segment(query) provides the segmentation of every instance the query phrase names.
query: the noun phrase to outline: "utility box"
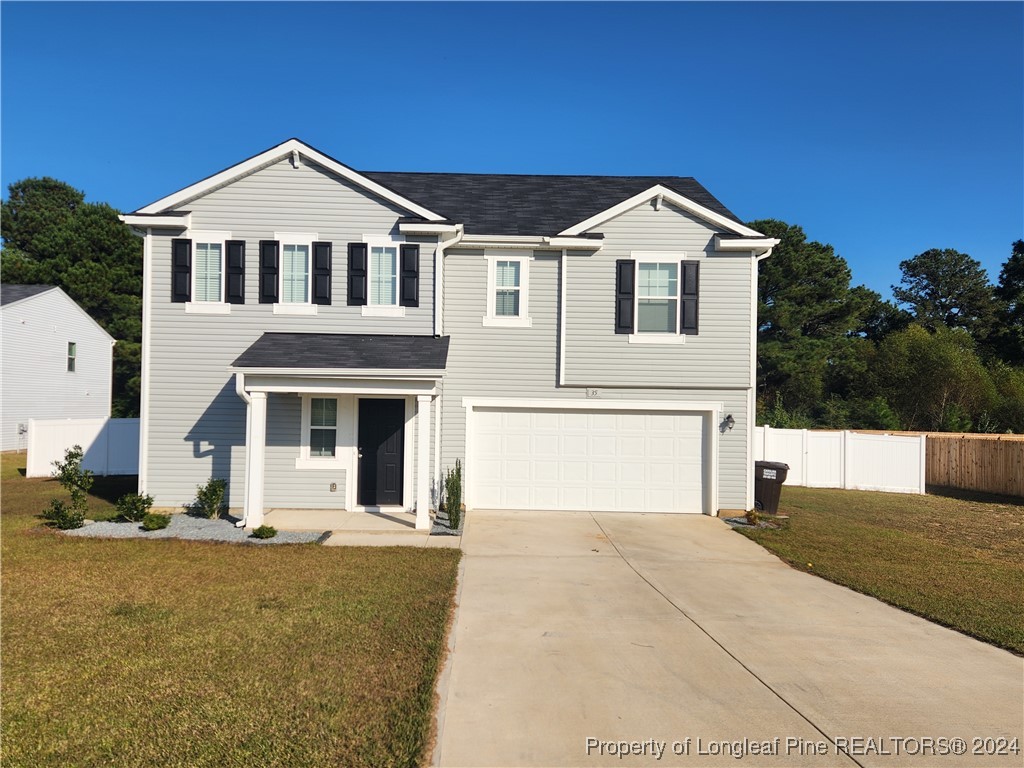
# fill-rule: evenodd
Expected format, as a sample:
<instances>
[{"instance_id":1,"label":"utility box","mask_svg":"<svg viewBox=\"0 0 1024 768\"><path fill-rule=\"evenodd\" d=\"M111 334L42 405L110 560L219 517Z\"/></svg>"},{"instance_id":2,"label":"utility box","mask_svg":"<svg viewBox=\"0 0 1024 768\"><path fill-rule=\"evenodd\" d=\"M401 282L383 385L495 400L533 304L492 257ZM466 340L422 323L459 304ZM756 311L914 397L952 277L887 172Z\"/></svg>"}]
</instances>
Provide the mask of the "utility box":
<instances>
[{"instance_id":1,"label":"utility box","mask_svg":"<svg viewBox=\"0 0 1024 768\"><path fill-rule=\"evenodd\" d=\"M773 515L777 514L782 485L788 476L789 465L781 462L757 461L755 465L755 509Z\"/></svg>"}]
</instances>

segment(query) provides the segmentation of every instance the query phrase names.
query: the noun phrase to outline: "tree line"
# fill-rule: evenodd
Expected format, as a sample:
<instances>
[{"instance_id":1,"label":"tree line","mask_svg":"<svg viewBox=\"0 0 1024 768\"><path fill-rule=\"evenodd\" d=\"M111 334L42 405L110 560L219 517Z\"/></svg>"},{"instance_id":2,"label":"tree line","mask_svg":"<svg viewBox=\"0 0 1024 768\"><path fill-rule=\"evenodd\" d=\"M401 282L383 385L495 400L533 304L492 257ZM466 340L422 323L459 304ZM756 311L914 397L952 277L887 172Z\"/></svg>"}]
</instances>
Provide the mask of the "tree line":
<instances>
[{"instance_id":1,"label":"tree line","mask_svg":"<svg viewBox=\"0 0 1024 768\"><path fill-rule=\"evenodd\" d=\"M757 392L758 422L776 427L1024 433L1024 240L1013 243L994 286L979 263L968 255L951 249L931 249L900 262L901 282L892 287L894 302L863 286L851 286L851 269L830 245L808 240L800 227L776 220L759 220L748 226L782 241L759 267Z\"/></svg>"},{"instance_id":2,"label":"tree line","mask_svg":"<svg viewBox=\"0 0 1024 768\"><path fill-rule=\"evenodd\" d=\"M771 219L749 222L750 227L780 240L771 257L759 263L757 391L759 422L778 427L862 428L900 430L1024 432L1024 240L1015 242L994 286L977 260L952 249L932 249L901 262L902 278L890 301L864 286L851 286L851 269L830 245L808 241L801 227ZM59 285L115 338L113 415L120 418L139 415L141 342L142 244L117 217L118 211L105 203L86 203L84 193L57 179L28 178L11 184L0 213L0 269L4 283Z\"/></svg>"}]
</instances>

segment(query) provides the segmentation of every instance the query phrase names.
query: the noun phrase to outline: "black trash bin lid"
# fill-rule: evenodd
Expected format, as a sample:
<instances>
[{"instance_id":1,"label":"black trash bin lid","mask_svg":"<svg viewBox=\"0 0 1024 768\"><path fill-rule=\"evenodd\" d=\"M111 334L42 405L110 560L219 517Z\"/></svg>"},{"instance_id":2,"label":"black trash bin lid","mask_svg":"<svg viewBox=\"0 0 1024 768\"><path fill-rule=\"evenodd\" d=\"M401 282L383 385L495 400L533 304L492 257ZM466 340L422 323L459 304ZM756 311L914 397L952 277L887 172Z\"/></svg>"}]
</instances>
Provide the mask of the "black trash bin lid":
<instances>
[{"instance_id":1,"label":"black trash bin lid","mask_svg":"<svg viewBox=\"0 0 1024 768\"><path fill-rule=\"evenodd\" d=\"M778 470L783 469L788 471L790 468L788 464L780 462L762 461L756 461L754 466L758 469L774 469Z\"/></svg>"}]
</instances>

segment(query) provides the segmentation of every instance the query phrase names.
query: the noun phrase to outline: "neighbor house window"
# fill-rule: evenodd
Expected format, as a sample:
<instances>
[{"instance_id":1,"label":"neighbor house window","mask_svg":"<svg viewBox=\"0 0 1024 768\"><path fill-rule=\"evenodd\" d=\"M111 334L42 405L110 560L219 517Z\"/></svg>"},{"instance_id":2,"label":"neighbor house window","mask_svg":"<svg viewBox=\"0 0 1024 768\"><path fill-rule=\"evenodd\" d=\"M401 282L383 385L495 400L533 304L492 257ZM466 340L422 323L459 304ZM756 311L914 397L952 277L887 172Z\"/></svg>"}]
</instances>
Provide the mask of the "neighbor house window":
<instances>
[{"instance_id":1,"label":"neighbor house window","mask_svg":"<svg viewBox=\"0 0 1024 768\"><path fill-rule=\"evenodd\" d=\"M195 242L194 247L194 287L191 301L198 302L223 302L223 244L219 242Z\"/></svg>"},{"instance_id":2,"label":"neighbor house window","mask_svg":"<svg viewBox=\"0 0 1024 768\"><path fill-rule=\"evenodd\" d=\"M639 261L638 265L637 284L637 316L636 331L642 333L647 332L676 333L678 329L679 313L679 262L647 262Z\"/></svg>"},{"instance_id":3,"label":"neighbor house window","mask_svg":"<svg viewBox=\"0 0 1024 768\"><path fill-rule=\"evenodd\" d=\"M488 253L487 314L484 319L484 325L527 326L531 324L528 315L528 277L530 257L521 253L516 254Z\"/></svg>"},{"instance_id":4,"label":"neighbor house window","mask_svg":"<svg viewBox=\"0 0 1024 768\"><path fill-rule=\"evenodd\" d=\"M398 245L390 246L379 246L374 245L370 246L368 279L369 285L369 305L394 306L398 304Z\"/></svg>"},{"instance_id":5,"label":"neighbor house window","mask_svg":"<svg viewBox=\"0 0 1024 768\"><path fill-rule=\"evenodd\" d=\"M68 342L67 347L67 372L76 372L77 344L74 342Z\"/></svg>"},{"instance_id":6,"label":"neighbor house window","mask_svg":"<svg viewBox=\"0 0 1024 768\"><path fill-rule=\"evenodd\" d=\"M309 436L310 458L336 456L338 413L337 407L339 403L333 398L310 398L310 425Z\"/></svg>"},{"instance_id":7,"label":"neighbor house window","mask_svg":"<svg viewBox=\"0 0 1024 768\"><path fill-rule=\"evenodd\" d=\"M306 244L282 243L281 250L281 303L299 304L309 303L310 271L310 246Z\"/></svg>"}]
</instances>

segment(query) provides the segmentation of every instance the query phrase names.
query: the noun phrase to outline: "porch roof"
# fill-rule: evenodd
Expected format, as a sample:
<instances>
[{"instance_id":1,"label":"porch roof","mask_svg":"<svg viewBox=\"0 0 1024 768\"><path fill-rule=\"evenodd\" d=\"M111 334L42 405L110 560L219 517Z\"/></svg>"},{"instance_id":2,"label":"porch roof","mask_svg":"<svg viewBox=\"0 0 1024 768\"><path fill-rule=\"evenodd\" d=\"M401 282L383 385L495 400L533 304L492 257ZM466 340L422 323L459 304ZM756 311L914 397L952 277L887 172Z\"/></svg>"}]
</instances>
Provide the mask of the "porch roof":
<instances>
[{"instance_id":1,"label":"porch roof","mask_svg":"<svg viewBox=\"0 0 1024 768\"><path fill-rule=\"evenodd\" d=\"M236 369L339 370L444 371L446 363L450 337L406 335L385 335L269 332L264 334L239 356L231 366Z\"/></svg>"}]
</instances>

